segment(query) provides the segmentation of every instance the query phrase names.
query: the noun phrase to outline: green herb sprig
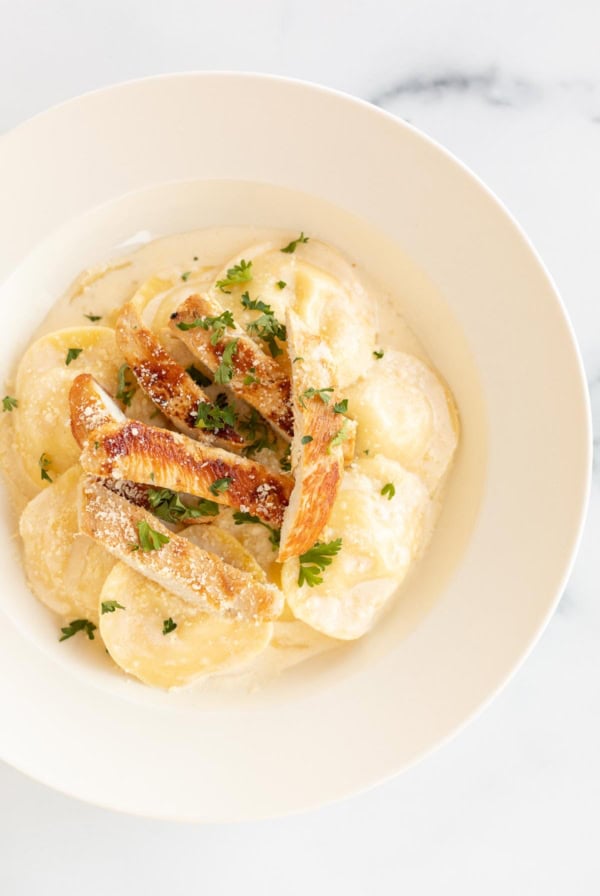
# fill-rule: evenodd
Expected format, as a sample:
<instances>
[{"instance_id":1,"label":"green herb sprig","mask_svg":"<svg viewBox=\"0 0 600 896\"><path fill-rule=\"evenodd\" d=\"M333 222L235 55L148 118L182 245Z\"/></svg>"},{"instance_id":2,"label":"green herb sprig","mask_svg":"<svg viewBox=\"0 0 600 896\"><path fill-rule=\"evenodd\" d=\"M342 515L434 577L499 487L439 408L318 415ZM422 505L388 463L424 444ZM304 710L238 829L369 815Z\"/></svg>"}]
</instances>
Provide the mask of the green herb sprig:
<instances>
[{"instance_id":1,"label":"green herb sprig","mask_svg":"<svg viewBox=\"0 0 600 896\"><path fill-rule=\"evenodd\" d=\"M252 261L246 261L243 259L237 264L228 269L225 278L217 281L216 284L217 288L223 292L229 293L232 287L252 280Z\"/></svg>"},{"instance_id":2,"label":"green herb sprig","mask_svg":"<svg viewBox=\"0 0 600 896\"><path fill-rule=\"evenodd\" d=\"M340 537L328 543L322 543L318 542L306 552L300 556L299 560L300 564L299 570L298 585L301 587L304 583L311 587L322 583L323 579L321 574L327 567L331 565L333 559L339 552L342 546L342 538Z\"/></svg>"},{"instance_id":3,"label":"green herb sprig","mask_svg":"<svg viewBox=\"0 0 600 896\"><path fill-rule=\"evenodd\" d=\"M118 378L116 398L122 401L125 406L130 406L137 389L132 371L128 364L125 363L120 366L118 373Z\"/></svg>"},{"instance_id":4,"label":"green herb sprig","mask_svg":"<svg viewBox=\"0 0 600 896\"><path fill-rule=\"evenodd\" d=\"M159 518L167 522L178 523L186 520L218 515L219 507L215 502L205 499L200 500L196 506L189 506L184 503L178 493L169 489L150 489L147 494L148 500L153 513Z\"/></svg>"},{"instance_id":5,"label":"green herb sprig","mask_svg":"<svg viewBox=\"0 0 600 896\"><path fill-rule=\"evenodd\" d=\"M89 640L94 640L94 632L96 629L96 625L88 619L74 619L66 626L61 628L62 636L58 639L61 642L73 636L79 632L84 632L87 636Z\"/></svg>"},{"instance_id":6,"label":"green herb sprig","mask_svg":"<svg viewBox=\"0 0 600 896\"><path fill-rule=\"evenodd\" d=\"M309 241L309 237L306 237L302 231L300 235L296 240L292 241L286 246L279 251L290 254L295 252L296 249L299 244L307 243Z\"/></svg>"},{"instance_id":7,"label":"green herb sprig","mask_svg":"<svg viewBox=\"0 0 600 896\"><path fill-rule=\"evenodd\" d=\"M139 543L131 546L132 551L142 550L144 552L148 552L161 549L166 544L170 542L169 536L163 534L153 529L146 520L140 520L137 524Z\"/></svg>"},{"instance_id":8,"label":"green herb sprig","mask_svg":"<svg viewBox=\"0 0 600 896\"><path fill-rule=\"evenodd\" d=\"M257 310L263 313L245 327L249 333L258 337L267 343L272 357L276 357L284 353L275 340L286 341L287 336L286 327L277 320L271 306L259 299L254 300L250 298L249 293L245 292L240 299L244 308L248 310Z\"/></svg>"},{"instance_id":9,"label":"green herb sprig","mask_svg":"<svg viewBox=\"0 0 600 896\"><path fill-rule=\"evenodd\" d=\"M65 365L68 366L73 361L77 359L84 349L80 348L68 348L65 360Z\"/></svg>"},{"instance_id":10,"label":"green herb sprig","mask_svg":"<svg viewBox=\"0 0 600 896\"><path fill-rule=\"evenodd\" d=\"M235 354L237 350L239 339L235 338L229 342L223 351L220 362L214 374L214 382L220 384L227 384L232 380L235 370L233 360Z\"/></svg>"}]
</instances>

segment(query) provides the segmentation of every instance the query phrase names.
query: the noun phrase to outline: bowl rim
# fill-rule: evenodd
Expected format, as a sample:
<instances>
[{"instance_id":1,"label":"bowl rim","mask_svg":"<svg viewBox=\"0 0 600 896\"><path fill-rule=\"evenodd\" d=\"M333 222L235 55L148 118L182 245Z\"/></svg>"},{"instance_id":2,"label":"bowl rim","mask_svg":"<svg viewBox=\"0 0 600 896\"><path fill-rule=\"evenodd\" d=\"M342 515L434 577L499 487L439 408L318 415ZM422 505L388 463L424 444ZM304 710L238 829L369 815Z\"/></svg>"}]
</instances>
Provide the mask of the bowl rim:
<instances>
[{"instance_id":1,"label":"bowl rim","mask_svg":"<svg viewBox=\"0 0 600 896\"><path fill-rule=\"evenodd\" d=\"M585 431L583 435L586 447L585 486L580 505L578 517L565 558L563 575L556 587L545 614L540 619L528 644L494 689L459 722L444 735L399 768L386 771L349 791L347 796L362 793L409 769L458 735L466 725L482 713L519 670L539 640L558 604L573 570L583 534L591 492L593 452L591 405L583 361L572 322L556 284L532 241L505 204L474 171L443 145L412 124L366 100L343 91L308 80L261 72L217 69L171 72L113 82L65 99L23 120L0 136L0 147L7 140L47 117L52 117L58 110L75 107L89 98L146 83L213 78L240 80L253 80L300 86L335 98L351 105L357 105L407 131L432 148L471 180L493 203L511 226L538 268L560 310L577 364L585 417ZM201 820L180 815L142 810L116 805L111 801L90 800L73 789L58 784L51 778L29 771L27 767L11 758L3 760L25 775L69 796L107 809L133 815L179 821L194 821ZM333 796L281 811L242 817L259 819L295 814L335 802L344 797Z\"/></svg>"}]
</instances>

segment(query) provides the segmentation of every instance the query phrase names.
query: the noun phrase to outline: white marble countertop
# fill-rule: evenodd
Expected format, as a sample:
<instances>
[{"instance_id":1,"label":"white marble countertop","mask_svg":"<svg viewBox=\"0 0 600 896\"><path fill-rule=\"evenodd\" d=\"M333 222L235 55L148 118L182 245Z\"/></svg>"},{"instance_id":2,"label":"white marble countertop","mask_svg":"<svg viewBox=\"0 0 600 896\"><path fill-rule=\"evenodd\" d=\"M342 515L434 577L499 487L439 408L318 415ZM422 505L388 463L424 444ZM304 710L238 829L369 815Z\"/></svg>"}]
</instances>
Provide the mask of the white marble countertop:
<instances>
[{"instance_id":1,"label":"white marble countertop","mask_svg":"<svg viewBox=\"0 0 600 896\"><path fill-rule=\"evenodd\" d=\"M600 5L594 0L401 0L265 0L210 3L205 0L18 0L0 0L0 132L57 101L104 84L148 74L187 69L233 69L272 72L321 82L366 98L411 121L452 150L489 184L525 227L558 283L579 337L598 423L600 415L600 284L598 273L600 222ZM48 894L267 893L487 894L590 894L600 892L599 808L600 800L600 605L597 587L600 481L595 479L586 533L573 575L555 617L523 669L491 706L452 742L397 779L366 794L316 812L290 819L226 827L177 826L125 817L74 802L0 765L0 892L5 896Z\"/></svg>"}]
</instances>

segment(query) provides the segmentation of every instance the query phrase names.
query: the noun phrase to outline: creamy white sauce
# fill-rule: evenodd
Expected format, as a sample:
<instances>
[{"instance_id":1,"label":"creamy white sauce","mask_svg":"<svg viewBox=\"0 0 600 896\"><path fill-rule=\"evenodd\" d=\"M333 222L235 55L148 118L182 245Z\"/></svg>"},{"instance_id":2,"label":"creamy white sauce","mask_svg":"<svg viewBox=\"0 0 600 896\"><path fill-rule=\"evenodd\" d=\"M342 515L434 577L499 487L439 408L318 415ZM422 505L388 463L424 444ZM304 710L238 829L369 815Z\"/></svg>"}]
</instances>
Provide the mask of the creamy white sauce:
<instances>
[{"instance_id":1,"label":"creamy white sauce","mask_svg":"<svg viewBox=\"0 0 600 896\"><path fill-rule=\"evenodd\" d=\"M129 300L141 284L150 277L163 274L180 276L188 272L198 273L220 268L224 262L253 244L272 241L284 243L288 234L279 230L233 227L218 227L153 239L149 233L139 233L122 245L113 260L106 264L83 272L52 307L35 333L34 338L64 327L88 325L87 314L102 317L100 324L113 322L115 310ZM263 684L283 669L335 646L336 642L290 619L280 625L272 644L258 660L253 662L249 671L226 676L227 682L209 683L218 688L233 686L248 690ZM405 321L386 289L364 271L353 265L356 274L377 310L380 346L390 346L428 361L426 351ZM430 513L427 530L423 534L423 545L427 542L437 511ZM321 263L326 268L327 263L325 255Z\"/></svg>"}]
</instances>

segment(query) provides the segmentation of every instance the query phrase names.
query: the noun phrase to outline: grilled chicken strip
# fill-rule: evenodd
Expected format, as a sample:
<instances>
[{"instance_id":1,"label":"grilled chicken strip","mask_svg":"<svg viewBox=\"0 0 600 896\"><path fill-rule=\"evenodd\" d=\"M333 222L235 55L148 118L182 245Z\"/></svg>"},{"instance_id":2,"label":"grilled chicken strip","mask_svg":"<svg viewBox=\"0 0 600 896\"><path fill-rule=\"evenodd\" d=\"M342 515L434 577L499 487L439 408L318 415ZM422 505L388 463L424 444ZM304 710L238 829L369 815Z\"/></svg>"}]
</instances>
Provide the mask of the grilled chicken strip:
<instances>
[{"instance_id":1,"label":"grilled chicken strip","mask_svg":"<svg viewBox=\"0 0 600 896\"><path fill-rule=\"evenodd\" d=\"M290 355L299 359L292 367L292 393L295 417L294 434L291 456L295 484L284 516L278 558L280 562L303 553L313 546L328 521L341 480L344 466L343 445L355 432L356 423L334 410L338 398L334 384L334 364L321 340L311 334L298 316L288 309L286 325Z\"/></svg>"},{"instance_id":2,"label":"grilled chicken strip","mask_svg":"<svg viewBox=\"0 0 600 896\"><path fill-rule=\"evenodd\" d=\"M181 325L188 326L208 317L214 318L222 314L223 309L216 301L194 294L184 301L171 317L170 326L172 333L184 343L206 368L215 373L221 363L225 349L235 340L237 344L232 358L233 376L227 384L236 395L258 410L286 442L290 442L293 435L293 414L290 402L290 380L280 365L260 348L239 326L227 327L213 345L214 331L197 326L182 330Z\"/></svg>"},{"instance_id":3,"label":"grilled chicken strip","mask_svg":"<svg viewBox=\"0 0 600 896\"><path fill-rule=\"evenodd\" d=\"M217 443L226 448L242 447L246 441L232 426L226 425L219 429L211 430L196 426L199 407L203 403L212 408L213 404L204 392L189 375L165 350L150 330L145 327L134 302L129 302L122 309L116 322L116 338L117 344L142 389L179 430L194 439L208 443Z\"/></svg>"},{"instance_id":4,"label":"grilled chicken strip","mask_svg":"<svg viewBox=\"0 0 600 896\"><path fill-rule=\"evenodd\" d=\"M226 563L214 554L203 550L184 537L173 533L151 514L112 491L95 478L88 476L82 481L79 511L79 523L81 531L95 540L116 557L137 571L200 610L229 618L261 621L276 618L283 608L283 595L274 585L261 583L253 576ZM167 539L157 548L148 549L148 542L142 536L144 524Z\"/></svg>"},{"instance_id":5,"label":"grilled chicken strip","mask_svg":"<svg viewBox=\"0 0 600 896\"><path fill-rule=\"evenodd\" d=\"M290 477L269 471L259 463L217 448L196 442L181 434L150 426L125 418L109 396L89 374L81 374L74 381L70 392L71 426L74 436L82 448L80 463L85 471L105 478L123 479L197 496L251 513L276 528L280 527L293 483Z\"/></svg>"}]
</instances>

